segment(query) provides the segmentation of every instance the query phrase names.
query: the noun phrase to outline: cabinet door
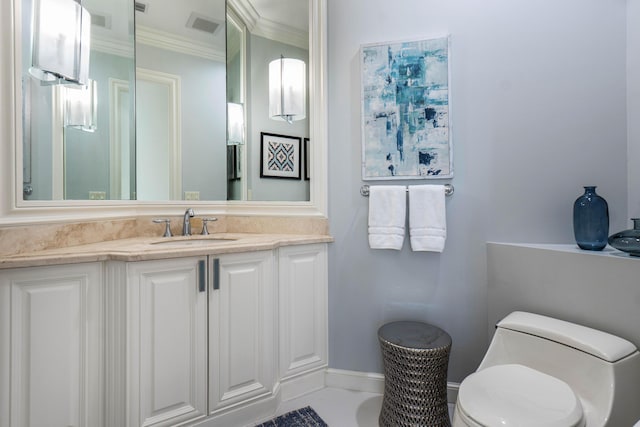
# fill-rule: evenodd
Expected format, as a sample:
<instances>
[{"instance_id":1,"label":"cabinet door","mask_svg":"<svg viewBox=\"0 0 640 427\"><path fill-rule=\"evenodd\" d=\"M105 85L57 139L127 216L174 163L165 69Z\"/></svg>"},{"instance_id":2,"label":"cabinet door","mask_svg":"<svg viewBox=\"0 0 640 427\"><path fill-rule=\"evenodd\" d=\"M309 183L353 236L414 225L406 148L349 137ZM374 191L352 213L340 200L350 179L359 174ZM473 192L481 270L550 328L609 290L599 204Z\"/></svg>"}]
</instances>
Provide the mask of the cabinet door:
<instances>
[{"instance_id":1,"label":"cabinet door","mask_svg":"<svg viewBox=\"0 0 640 427\"><path fill-rule=\"evenodd\" d=\"M127 289L127 389L128 393L127 422L129 426L169 426L206 416L207 321L206 316L206 281L205 272L206 262L204 258L187 258L167 260L130 263L127 267L128 284Z\"/></svg>"},{"instance_id":2,"label":"cabinet door","mask_svg":"<svg viewBox=\"0 0 640 427\"><path fill-rule=\"evenodd\" d=\"M275 358L274 333L275 328L273 288L273 256L271 251L226 255L210 259L210 271L213 273L209 307L210 329L209 349L210 359L210 411L214 413L222 408L244 401L270 394L274 383Z\"/></svg>"},{"instance_id":3,"label":"cabinet door","mask_svg":"<svg viewBox=\"0 0 640 427\"><path fill-rule=\"evenodd\" d=\"M90 427L103 425L102 396L102 308L102 263L88 263L84 264L5 270L0 272L0 310L2 314L2 324L0 334L0 382L1 386L0 425L16 427L31 426L85 426Z\"/></svg>"},{"instance_id":4,"label":"cabinet door","mask_svg":"<svg viewBox=\"0 0 640 427\"><path fill-rule=\"evenodd\" d=\"M280 342L279 355L279 374L282 379L326 366L327 360L327 259L326 244L283 247L279 249L279 338Z\"/></svg>"}]
</instances>

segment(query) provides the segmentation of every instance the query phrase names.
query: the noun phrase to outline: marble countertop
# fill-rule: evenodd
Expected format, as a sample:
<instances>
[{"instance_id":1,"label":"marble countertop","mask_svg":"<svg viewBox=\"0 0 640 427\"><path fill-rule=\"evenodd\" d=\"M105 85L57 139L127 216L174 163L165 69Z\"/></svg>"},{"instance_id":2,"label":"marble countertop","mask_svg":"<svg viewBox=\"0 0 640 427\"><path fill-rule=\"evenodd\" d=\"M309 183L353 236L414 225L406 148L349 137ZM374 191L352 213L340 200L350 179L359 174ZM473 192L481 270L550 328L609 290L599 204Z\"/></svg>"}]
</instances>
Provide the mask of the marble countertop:
<instances>
[{"instance_id":1,"label":"marble countertop","mask_svg":"<svg viewBox=\"0 0 640 427\"><path fill-rule=\"evenodd\" d=\"M177 236L168 238L160 237L141 237L113 240L88 244L36 251L0 257L0 269L102 261L112 260L121 261L139 261L245 252L264 250L271 250L284 246L333 242L333 237L326 235L275 234L240 233L217 233L206 236L196 235L187 237Z\"/></svg>"}]
</instances>

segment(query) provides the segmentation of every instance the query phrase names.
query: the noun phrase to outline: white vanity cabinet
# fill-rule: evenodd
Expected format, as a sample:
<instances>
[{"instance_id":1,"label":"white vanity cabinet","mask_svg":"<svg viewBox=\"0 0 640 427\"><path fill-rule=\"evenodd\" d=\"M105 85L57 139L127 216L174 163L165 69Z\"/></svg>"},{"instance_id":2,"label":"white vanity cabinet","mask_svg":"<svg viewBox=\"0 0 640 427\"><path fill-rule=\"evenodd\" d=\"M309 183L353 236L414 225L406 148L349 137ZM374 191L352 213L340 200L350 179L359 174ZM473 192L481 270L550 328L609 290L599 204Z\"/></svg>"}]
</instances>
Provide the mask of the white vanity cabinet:
<instances>
[{"instance_id":1,"label":"white vanity cabinet","mask_svg":"<svg viewBox=\"0 0 640 427\"><path fill-rule=\"evenodd\" d=\"M212 415L227 407L272 394L275 378L275 319L274 264L272 251L258 251L254 252L221 255L210 258L211 287L209 297L209 410Z\"/></svg>"},{"instance_id":2,"label":"white vanity cabinet","mask_svg":"<svg viewBox=\"0 0 640 427\"><path fill-rule=\"evenodd\" d=\"M104 425L103 398L103 313L102 309L103 278L101 262L81 264L0 270L0 427L44 426L78 426L95 427Z\"/></svg>"},{"instance_id":3,"label":"white vanity cabinet","mask_svg":"<svg viewBox=\"0 0 640 427\"><path fill-rule=\"evenodd\" d=\"M207 320L206 257L193 257L128 263L126 267L126 340L127 344L126 373L127 407L126 421L128 426L171 426L205 417L207 413Z\"/></svg>"},{"instance_id":4,"label":"white vanity cabinet","mask_svg":"<svg viewBox=\"0 0 640 427\"><path fill-rule=\"evenodd\" d=\"M157 259L136 257L63 265L0 269L0 427L46 426L107 427L246 425L272 415L280 402L322 387L327 363L327 247L325 243L290 245L235 253L209 254L198 251L192 256Z\"/></svg>"},{"instance_id":5,"label":"white vanity cabinet","mask_svg":"<svg viewBox=\"0 0 640 427\"><path fill-rule=\"evenodd\" d=\"M126 331L128 351L126 360L127 426L172 426L194 421L232 406L271 395L275 379L275 309L273 251L258 251L234 254L127 263L126 304L127 322Z\"/></svg>"},{"instance_id":6,"label":"white vanity cabinet","mask_svg":"<svg viewBox=\"0 0 640 427\"><path fill-rule=\"evenodd\" d=\"M286 246L278 249L279 271L279 378L284 380L327 365L327 248L326 244L314 244L312 245Z\"/></svg>"}]
</instances>

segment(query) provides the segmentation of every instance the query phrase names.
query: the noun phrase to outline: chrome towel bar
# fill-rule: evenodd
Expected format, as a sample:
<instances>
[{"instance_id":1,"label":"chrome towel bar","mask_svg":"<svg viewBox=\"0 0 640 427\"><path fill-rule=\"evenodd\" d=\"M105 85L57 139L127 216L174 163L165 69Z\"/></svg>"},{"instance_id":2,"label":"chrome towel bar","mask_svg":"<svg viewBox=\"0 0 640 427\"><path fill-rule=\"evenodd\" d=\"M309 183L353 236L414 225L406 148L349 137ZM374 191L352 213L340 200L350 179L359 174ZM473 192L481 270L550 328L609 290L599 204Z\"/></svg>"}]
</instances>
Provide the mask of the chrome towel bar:
<instances>
[{"instance_id":1,"label":"chrome towel bar","mask_svg":"<svg viewBox=\"0 0 640 427\"><path fill-rule=\"evenodd\" d=\"M361 186L360 190L360 194L365 197L369 197L370 191L370 186L366 184ZM445 196L449 196L453 195L454 191L454 186L451 184L446 184L444 185L445 189ZM408 189L407 187L407 191L408 193Z\"/></svg>"}]
</instances>

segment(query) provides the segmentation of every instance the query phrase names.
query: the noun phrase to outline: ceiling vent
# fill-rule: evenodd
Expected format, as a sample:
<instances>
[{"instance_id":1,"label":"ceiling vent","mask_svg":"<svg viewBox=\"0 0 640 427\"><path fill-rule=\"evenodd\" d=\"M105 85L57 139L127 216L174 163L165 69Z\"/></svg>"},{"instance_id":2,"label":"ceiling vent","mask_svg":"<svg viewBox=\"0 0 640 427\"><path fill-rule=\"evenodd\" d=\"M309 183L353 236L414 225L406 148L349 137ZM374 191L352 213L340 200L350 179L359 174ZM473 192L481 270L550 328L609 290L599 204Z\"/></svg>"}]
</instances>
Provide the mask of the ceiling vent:
<instances>
[{"instance_id":1,"label":"ceiling vent","mask_svg":"<svg viewBox=\"0 0 640 427\"><path fill-rule=\"evenodd\" d=\"M136 1L135 4L135 11L137 12L146 13L146 12L148 5L148 4L143 3Z\"/></svg>"},{"instance_id":2,"label":"ceiling vent","mask_svg":"<svg viewBox=\"0 0 640 427\"><path fill-rule=\"evenodd\" d=\"M196 30L205 32L210 34L214 34L218 31L221 26L221 23L205 16L192 12L186 24L187 28L191 28Z\"/></svg>"},{"instance_id":3,"label":"ceiling vent","mask_svg":"<svg viewBox=\"0 0 640 427\"><path fill-rule=\"evenodd\" d=\"M92 13L91 16L91 24L96 27L99 27L107 29L111 29L111 16L109 15L101 15L97 13Z\"/></svg>"}]
</instances>

